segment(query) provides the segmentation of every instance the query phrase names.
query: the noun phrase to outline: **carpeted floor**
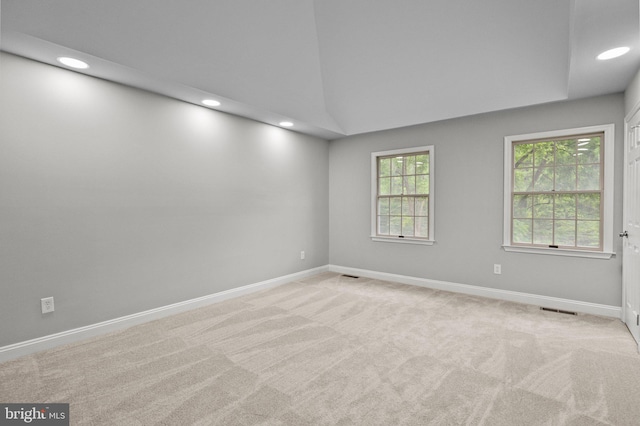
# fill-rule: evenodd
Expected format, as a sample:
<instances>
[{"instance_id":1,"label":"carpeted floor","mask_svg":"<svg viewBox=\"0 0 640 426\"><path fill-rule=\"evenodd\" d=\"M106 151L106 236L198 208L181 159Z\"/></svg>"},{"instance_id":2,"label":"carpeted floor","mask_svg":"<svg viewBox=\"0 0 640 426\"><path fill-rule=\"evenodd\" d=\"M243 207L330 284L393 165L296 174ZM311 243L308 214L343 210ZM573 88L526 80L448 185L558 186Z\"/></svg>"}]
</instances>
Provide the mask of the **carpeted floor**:
<instances>
[{"instance_id":1,"label":"carpeted floor","mask_svg":"<svg viewBox=\"0 0 640 426\"><path fill-rule=\"evenodd\" d=\"M584 315L574 316L545 312L536 307L385 282L325 273L307 279L173 316L76 344L61 347L0 364L0 402L70 402L71 424L104 425L405 425L640 425L640 358L631 337L620 320Z\"/></svg>"}]
</instances>

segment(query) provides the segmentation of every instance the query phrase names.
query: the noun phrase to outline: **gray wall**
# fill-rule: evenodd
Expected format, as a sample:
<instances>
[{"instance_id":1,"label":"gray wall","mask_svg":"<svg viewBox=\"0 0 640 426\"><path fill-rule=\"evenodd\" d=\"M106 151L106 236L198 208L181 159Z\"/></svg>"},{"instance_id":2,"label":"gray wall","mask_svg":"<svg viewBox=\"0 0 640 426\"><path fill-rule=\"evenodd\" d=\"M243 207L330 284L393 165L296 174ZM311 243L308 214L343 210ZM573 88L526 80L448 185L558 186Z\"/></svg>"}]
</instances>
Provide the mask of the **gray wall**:
<instances>
[{"instance_id":1,"label":"gray wall","mask_svg":"<svg viewBox=\"0 0 640 426\"><path fill-rule=\"evenodd\" d=\"M625 92L625 113L629 114L632 110L640 101L640 69L634 77L627 88Z\"/></svg>"},{"instance_id":2,"label":"gray wall","mask_svg":"<svg viewBox=\"0 0 640 426\"><path fill-rule=\"evenodd\" d=\"M616 124L615 217L615 233L620 229L622 210L622 163L624 98L620 94L478 115L428 124L344 138L330 143L330 264L411 276L617 306L621 305L621 267L620 256L605 260L503 252L501 248L503 223L503 136L611 123ZM423 145L435 145L435 246L427 246L377 242L370 241L370 152ZM502 264L502 275L493 275L493 263ZM620 242L616 239L614 247L617 253L621 252Z\"/></svg>"},{"instance_id":3,"label":"gray wall","mask_svg":"<svg viewBox=\"0 0 640 426\"><path fill-rule=\"evenodd\" d=\"M512 110L345 138L328 142L9 55L0 52L0 328L0 346L66 330L331 263L337 265L620 306L620 257L606 261L502 252L502 212L503 136L607 123L616 123L615 232L621 225L621 167L625 99L618 95ZM436 146L436 245L431 247L373 242L369 239L370 152L429 144ZM55 296L56 313L40 315L39 298ZM493 263L502 263L503 275L493 275ZM306 261L299 260L299 251L306 251Z\"/></svg>"},{"instance_id":4,"label":"gray wall","mask_svg":"<svg viewBox=\"0 0 640 426\"><path fill-rule=\"evenodd\" d=\"M1 346L328 264L328 142L13 56L2 52L0 90L0 344ZM47 315L40 314L40 297L55 296L55 313ZM300 261L300 250L306 250L306 260Z\"/></svg>"}]
</instances>

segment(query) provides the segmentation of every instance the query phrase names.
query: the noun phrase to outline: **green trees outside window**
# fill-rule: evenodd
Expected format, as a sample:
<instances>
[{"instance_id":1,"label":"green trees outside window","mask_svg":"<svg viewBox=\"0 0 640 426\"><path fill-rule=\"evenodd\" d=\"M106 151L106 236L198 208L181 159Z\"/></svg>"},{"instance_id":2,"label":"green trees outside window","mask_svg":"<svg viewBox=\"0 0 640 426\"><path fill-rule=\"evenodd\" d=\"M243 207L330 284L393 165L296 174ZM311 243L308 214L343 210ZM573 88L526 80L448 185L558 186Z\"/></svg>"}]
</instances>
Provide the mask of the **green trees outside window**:
<instances>
[{"instance_id":1,"label":"green trees outside window","mask_svg":"<svg viewBox=\"0 0 640 426\"><path fill-rule=\"evenodd\" d=\"M418 238L429 238L429 203L430 187L429 152L418 152L409 154L378 157L377 164L377 234L383 236L392 236Z\"/></svg>"},{"instance_id":2,"label":"green trees outside window","mask_svg":"<svg viewBox=\"0 0 640 426\"><path fill-rule=\"evenodd\" d=\"M603 158L603 133L598 133L551 140L513 142L512 175L512 244L587 249L602 249Z\"/></svg>"}]
</instances>

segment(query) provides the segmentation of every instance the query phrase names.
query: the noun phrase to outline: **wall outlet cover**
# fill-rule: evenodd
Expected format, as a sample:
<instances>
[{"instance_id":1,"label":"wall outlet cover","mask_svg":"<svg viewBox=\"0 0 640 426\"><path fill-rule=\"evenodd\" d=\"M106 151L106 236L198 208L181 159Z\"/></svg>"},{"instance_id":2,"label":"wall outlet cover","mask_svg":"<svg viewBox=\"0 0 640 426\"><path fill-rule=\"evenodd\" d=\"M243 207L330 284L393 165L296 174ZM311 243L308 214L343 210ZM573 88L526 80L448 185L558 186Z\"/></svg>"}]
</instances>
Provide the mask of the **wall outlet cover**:
<instances>
[{"instance_id":1,"label":"wall outlet cover","mask_svg":"<svg viewBox=\"0 0 640 426\"><path fill-rule=\"evenodd\" d=\"M54 310L54 298L52 297L48 297L46 298L42 298L41 301L41 309L43 314L53 312Z\"/></svg>"}]
</instances>

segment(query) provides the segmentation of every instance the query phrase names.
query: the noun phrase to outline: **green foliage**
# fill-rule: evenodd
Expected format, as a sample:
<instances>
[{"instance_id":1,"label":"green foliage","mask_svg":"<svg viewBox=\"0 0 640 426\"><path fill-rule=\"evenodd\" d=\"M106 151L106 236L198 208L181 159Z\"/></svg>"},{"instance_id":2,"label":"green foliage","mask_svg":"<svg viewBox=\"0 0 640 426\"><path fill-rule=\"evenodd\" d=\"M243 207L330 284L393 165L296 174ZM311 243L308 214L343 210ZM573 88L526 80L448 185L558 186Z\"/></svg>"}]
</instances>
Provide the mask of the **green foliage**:
<instances>
[{"instance_id":1,"label":"green foliage","mask_svg":"<svg viewBox=\"0 0 640 426\"><path fill-rule=\"evenodd\" d=\"M403 190L402 194L415 194L416 192L416 176L404 176L403 179Z\"/></svg>"},{"instance_id":2,"label":"green foliage","mask_svg":"<svg viewBox=\"0 0 640 426\"><path fill-rule=\"evenodd\" d=\"M532 218L532 209L533 195L514 195L513 216L515 218Z\"/></svg>"},{"instance_id":3,"label":"green foliage","mask_svg":"<svg viewBox=\"0 0 640 426\"><path fill-rule=\"evenodd\" d=\"M378 176L381 177L385 177L390 176L391 172L391 159L389 158L380 158L378 161Z\"/></svg>"},{"instance_id":4,"label":"green foliage","mask_svg":"<svg viewBox=\"0 0 640 426\"><path fill-rule=\"evenodd\" d=\"M422 154L416 156L416 174L428 174L429 172L429 154Z\"/></svg>"},{"instance_id":5,"label":"green foliage","mask_svg":"<svg viewBox=\"0 0 640 426\"><path fill-rule=\"evenodd\" d=\"M532 230L533 228L531 219L513 219L513 243L526 243L531 244L533 240L532 239Z\"/></svg>"},{"instance_id":6,"label":"green foliage","mask_svg":"<svg viewBox=\"0 0 640 426\"><path fill-rule=\"evenodd\" d=\"M386 178L379 178L378 181L378 194L381 195L390 195L391 193L391 178L384 177Z\"/></svg>"},{"instance_id":7,"label":"green foliage","mask_svg":"<svg viewBox=\"0 0 640 426\"><path fill-rule=\"evenodd\" d=\"M403 192L403 177L401 176L395 176L391 178L391 195L401 195Z\"/></svg>"},{"instance_id":8,"label":"green foliage","mask_svg":"<svg viewBox=\"0 0 640 426\"><path fill-rule=\"evenodd\" d=\"M585 247L594 248L599 247L600 243L600 221L577 221L578 231L578 240L577 245L581 247Z\"/></svg>"},{"instance_id":9,"label":"green foliage","mask_svg":"<svg viewBox=\"0 0 640 426\"><path fill-rule=\"evenodd\" d=\"M427 197L415 197L415 215L417 216L421 216L425 217L428 216L429 206L429 198Z\"/></svg>"},{"instance_id":10,"label":"green foliage","mask_svg":"<svg viewBox=\"0 0 640 426\"><path fill-rule=\"evenodd\" d=\"M578 164L595 164L601 162L601 137L597 136L598 137L593 137L588 141L582 142L578 142Z\"/></svg>"},{"instance_id":11,"label":"green foliage","mask_svg":"<svg viewBox=\"0 0 640 426\"><path fill-rule=\"evenodd\" d=\"M571 139L569 140L565 140L557 141L556 143L555 162L557 166L568 165L572 165L576 163L576 159L575 156L577 144L576 139Z\"/></svg>"},{"instance_id":12,"label":"green foliage","mask_svg":"<svg viewBox=\"0 0 640 426\"><path fill-rule=\"evenodd\" d=\"M601 205L600 194L596 193L590 193L586 194L577 194L577 218L584 220L600 220L600 215Z\"/></svg>"},{"instance_id":13,"label":"green foliage","mask_svg":"<svg viewBox=\"0 0 640 426\"><path fill-rule=\"evenodd\" d=\"M560 246L575 246L576 228L576 222L573 220L555 220L555 238L551 244L554 244Z\"/></svg>"},{"instance_id":14,"label":"green foliage","mask_svg":"<svg viewBox=\"0 0 640 426\"><path fill-rule=\"evenodd\" d=\"M537 219L553 219L554 205L554 196L547 194L542 194L533 196L533 217Z\"/></svg>"},{"instance_id":15,"label":"green foliage","mask_svg":"<svg viewBox=\"0 0 640 426\"><path fill-rule=\"evenodd\" d=\"M394 197L390 198L390 215L397 216L401 216L402 214L402 198L400 197Z\"/></svg>"},{"instance_id":16,"label":"green foliage","mask_svg":"<svg viewBox=\"0 0 640 426\"><path fill-rule=\"evenodd\" d=\"M517 143L513 145L513 207L512 238L514 243L594 248L599 247L601 241L600 218L601 207L600 190L602 184L601 157L601 135L595 135L545 141Z\"/></svg>"},{"instance_id":17,"label":"green foliage","mask_svg":"<svg viewBox=\"0 0 640 426\"><path fill-rule=\"evenodd\" d=\"M419 194L429 194L430 189L429 188L430 183L430 179L429 175L417 175L416 178L416 193Z\"/></svg>"},{"instance_id":18,"label":"green foliage","mask_svg":"<svg viewBox=\"0 0 640 426\"><path fill-rule=\"evenodd\" d=\"M429 228L428 223L429 199L428 200L430 178L429 173L429 153L415 155L393 156L378 158L378 234L384 235L428 237Z\"/></svg>"},{"instance_id":19,"label":"green foliage","mask_svg":"<svg viewBox=\"0 0 640 426\"><path fill-rule=\"evenodd\" d=\"M514 144L514 168L519 169L517 168L532 167L533 165L533 144Z\"/></svg>"},{"instance_id":20,"label":"green foliage","mask_svg":"<svg viewBox=\"0 0 640 426\"><path fill-rule=\"evenodd\" d=\"M537 219L533 221L533 243L536 244L548 245L553 244L553 220L545 220Z\"/></svg>"},{"instance_id":21,"label":"green foliage","mask_svg":"<svg viewBox=\"0 0 640 426\"><path fill-rule=\"evenodd\" d=\"M600 181L600 164L590 164L588 165L578 165L577 170L577 184L578 190L598 190L601 184Z\"/></svg>"},{"instance_id":22,"label":"green foliage","mask_svg":"<svg viewBox=\"0 0 640 426\"><path fill-rule=\"evenodd\" d=\"M555 166L555 160L554 156L555 152L555 145L553 141L549 141L547 142L540 142L533 144L534 156L534 166L538 167Z\"/></svg>"},{"instance_id":23,"label":"green foliage","mask_svg":"<svg viewBox=\"0 0 640 426\"><path fill-rule=\"evenodd\" d=\"M399 156L401 157L392 158L391 161L391 175L394 176L399 176L403 174L403 157Z\"/></svg>"},{"instance_id":24,"label":"green foliage","mask_svg":"<svg viewBox=\"0 0 640 426\"><path fill-rule=\"evenodd\" d=\"M554 217L557 219L576 219L576 195L572 194L559 194L554 196Z\"/></svg>"},{"instance_id":25,"label":"green foliage","mask_svg":"<svg viewBox=\"0 0 640 426\"><path fill-rule=\"evenodd\" d=\"M403 197L384 197L378 199L378 234L383 235L391 235L416 236L425 238L428 237L428 216L429 200L427 196L421 197L405 196Z\"/></svg>"}]
</instances>

